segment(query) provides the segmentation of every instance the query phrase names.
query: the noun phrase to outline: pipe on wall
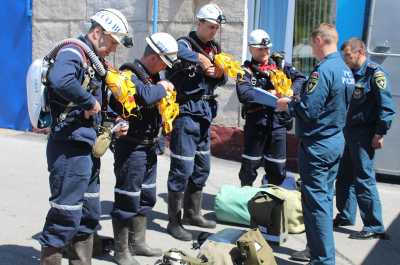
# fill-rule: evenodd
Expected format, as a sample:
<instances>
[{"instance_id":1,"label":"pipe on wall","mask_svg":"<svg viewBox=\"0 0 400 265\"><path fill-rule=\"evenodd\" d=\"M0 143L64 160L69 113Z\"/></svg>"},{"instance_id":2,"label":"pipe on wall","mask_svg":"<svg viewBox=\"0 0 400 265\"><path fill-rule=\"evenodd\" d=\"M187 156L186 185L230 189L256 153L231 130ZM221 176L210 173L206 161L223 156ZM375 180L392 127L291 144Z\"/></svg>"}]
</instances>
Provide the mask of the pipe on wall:
<instances>
[{"instance_id":1,"label":"pipe on wall","mask_svg":"<svg viewBox=\"0 0 400 265\"><path fill-rule=\"evenodd\" d=\"M153 33L158 32L158 0L153 0L153 10L152 27L152 31Z\"/></svg>"}]
</instances>

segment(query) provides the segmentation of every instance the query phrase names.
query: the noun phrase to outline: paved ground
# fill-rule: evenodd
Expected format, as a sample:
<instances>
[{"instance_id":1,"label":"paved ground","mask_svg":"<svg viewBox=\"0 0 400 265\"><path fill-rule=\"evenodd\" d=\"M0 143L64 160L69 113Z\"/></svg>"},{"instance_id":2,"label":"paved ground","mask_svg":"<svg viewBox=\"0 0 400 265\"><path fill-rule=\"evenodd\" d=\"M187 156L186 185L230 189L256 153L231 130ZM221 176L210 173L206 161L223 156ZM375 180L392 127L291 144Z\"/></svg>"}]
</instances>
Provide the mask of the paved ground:
<instances>
[{"instance_id":1,"label":"paved ground","mask_svg":"<svg viewBox=\"0 0 400 265\"><path fill-rule=\"evenodd\" d=\"M44 222L44 218L49 206L48 201L49 192L48 183L48 175L46 170L45 149L46 140L44 136L6 130L0 130L0 166L1 170L0 201L0 265L26 265L39 264L40 246L35 239L41 231ZM360 218L357 219L357 225L335 232L337 265L355 264L372 265L400 265L400 259L400 185L380 183L378 187L381 195L385 225L391 237L389 241L376 240L360 241L347 239L348 234L353 231L361 229ZM173 247L181 248L193 254L190 243L186 243L175 240L166 233L167 218L166 189L166 179L169 167L169 157L166 155L159 157L158 177L158 201L152 215L148 235L148 240L151 245L167 250ZM237 175L240 165L235 162L212 158L212 172L205 193L205 208L211 212L207 215L213 216L212 211L214 198L221 185L228 184L239 184ZM102 183L101 194L103 211L101 235L112 236L112 231L110 218L108 214L112 207L114 178L112 168L113 162L111 153L107 153L102 161ZM288 241L283 246L274 248L279 265L300 264L287 259L292 251L302 249L305 244L305 234L290 236ZM92 265L112 264L110 256L103 259L95 259ZM140 264L154 264L156 259L139 257ZM217 228L209 232L215 232L227 226L218 223ZM194 227L189 227L194 233L201 231ZM68 264L67 260L63 260L63 264Z\"/></svg>"}]
</instances>

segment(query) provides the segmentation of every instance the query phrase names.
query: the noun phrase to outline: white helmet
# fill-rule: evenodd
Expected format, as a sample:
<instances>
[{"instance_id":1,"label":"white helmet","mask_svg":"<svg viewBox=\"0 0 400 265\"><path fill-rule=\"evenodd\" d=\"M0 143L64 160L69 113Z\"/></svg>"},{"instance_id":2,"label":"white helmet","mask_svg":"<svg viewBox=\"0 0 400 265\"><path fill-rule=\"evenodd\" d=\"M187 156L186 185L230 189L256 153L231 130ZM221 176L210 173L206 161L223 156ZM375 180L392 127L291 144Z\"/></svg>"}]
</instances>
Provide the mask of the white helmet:
<instances>
[{"instance_id":1,"label":"white helmet","mask_svg":"<svg viewBox=\"0 0 400 265\"><path fill-rule=\"evenodd\" d=\"M248 41L248 45L253 47L260 48L270 48L272 47L272 43L270 37L268 33L261 29L256 29L251 32Z\"/></svg>"},{"instance_id":2,"label":"white helmet","mask_svg":"<svg viewBox=\"0 0 400 265\"><path fill-rule=\"evenodd\" d=\"M110 33L113 38L121 44L124 44L125 40L128 36L128 24L127 20L123 14L119 11L115 9L110 8L106 8L101 10L97 12L89 18L93 21L99 24L106 32Z\"/></svg>"},{"instance_id":3,"label":"white helmet","mask_svg":"<svg viewBox=\"0 0 400 265\"><path fill-rule=\"evenodd\" d=\"M214 4L209 4L202 6L195 17L199 20L205 20L214 24L222 24L226 23L226 19L224 15L223 14L222 10L218 5Z\"/></svg>"},{"instance_id":4,"label":"white helmet","mask_svg":"<svg viewBox=\"0 0 400 265\"><path fill-rule=\"evenodd\" d=\"M178 45L176 41L170 34L163 32L158 32L156 33L155 33L150 36L146 37L146 41L148 45L152 48L153 52L154 50L166 64L170 69L173 65L173 63L177 61L177 59Z\"/></svg>"}]
</instances>

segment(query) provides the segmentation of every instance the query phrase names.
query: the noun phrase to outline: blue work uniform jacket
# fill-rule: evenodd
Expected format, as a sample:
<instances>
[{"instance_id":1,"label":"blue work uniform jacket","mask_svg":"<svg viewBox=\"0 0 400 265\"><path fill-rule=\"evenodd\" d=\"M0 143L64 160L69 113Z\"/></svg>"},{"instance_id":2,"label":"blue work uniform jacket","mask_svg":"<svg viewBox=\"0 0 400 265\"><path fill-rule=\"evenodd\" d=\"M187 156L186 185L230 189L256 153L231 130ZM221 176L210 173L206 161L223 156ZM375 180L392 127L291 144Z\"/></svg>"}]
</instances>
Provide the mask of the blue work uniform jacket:
<instances>
[{"instance_id":1,"label":"blue work uniform jacket","mask_svg":"<svg viewBox=\"0 0 400 265\"><path fill-rule=\"evenodd\" d=\"M387 75L381 66L367 59L359 69L353 70L355 81L355 89L351 101L348 114L346 128L362 128L366 127L374 130L375 134L382 135L386 134L390 127L395 114L394 106L391 94L391 88L390 83L387 78Z\"/></svg>"},{"instance_id":2,"label":"blue work uniform jacket","mask_svg":"<svg viewBox=\"0 0 400 265\"><path fill-rule=\"evenodd\" d=\"M58 53L53 64L50 69L48 75L48 96L52 118L51 131L50 136L55 140L67 140L84 142L93 145L97 135L98 128L101 123L101 114L100 112L92 116L88 119L84 119L84 110L90 110L95 104L96 100L102 105L104 86L104 81L96 72L86 89L82 85L87 70L84 65L91 63L85 56L80 48L75 45L65 45ZM90 47L94 52L94 47L87 37L82 36L78 38ZM66 107L72 102L73 107Z\"/></svg>"},{"instance_id":3,"label":"blue work uniform jacket","mask_svg":"<svg viewBox=\"0 0 400 265\"><path fill-rule=\"evenodd\" d=\"M318 65L316 65L302 91L299 99L289 103L289 113L296 118L296 135L301 138L307 138L315 140L332 136L342 132L346 122L346 115L354 88L354 78L351 71L343 60L339 52L334 52L322 59Z\"/></svg>"},{"instance_id":4,"label":"blue work uniform jacket","mask_svg":"<svg viewBox=\"0 0 400 265\"><path fill-rule=\"evenodd\" d=\"M182 62L182 68L175 69L167 71L166 76L175 86L177 93L177 100L180 105L180 115L189 115L204 119L210 122L217 113L212 113L212 111L209 100L204 98L203 96L212 96L217 86L223 85L227 82L227 78L225 74L219 78L214 78L206 76L199 65L199 51L188 41L181 37L178 41L178 57ZM220 51L219 45L214 41L210 41L206 43L201 42L194 31L189 33L189 37L193 39L200 46L202 50L209 54L209 57L213 58L215 54L219 53Z\"/></svg>"}]
</instances>

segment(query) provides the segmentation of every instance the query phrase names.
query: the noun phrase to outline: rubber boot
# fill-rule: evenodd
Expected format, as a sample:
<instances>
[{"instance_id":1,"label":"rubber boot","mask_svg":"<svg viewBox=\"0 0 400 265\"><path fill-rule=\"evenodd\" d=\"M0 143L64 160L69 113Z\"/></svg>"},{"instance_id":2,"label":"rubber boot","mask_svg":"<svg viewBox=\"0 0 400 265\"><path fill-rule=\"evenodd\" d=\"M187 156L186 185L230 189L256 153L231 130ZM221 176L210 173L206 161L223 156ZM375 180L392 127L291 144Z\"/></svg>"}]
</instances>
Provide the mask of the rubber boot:
<instances>
[{"instance_id":1,"label":"rubber boot","mask_svg":"<svg viewBox=\"0 0 400 265\"><path fill-rule=\"evenodd\" d=\"M91 234L92 235L87 235L77 236L73 238L71 245L71 255L69 258L69 265L91 265L91 262L93 250L93 235Z\"/></svg>"},{"instance_id":2,"label":"rubber boot","mask_svg":"<svg viewBox=\"0 0 400 265\"><path fill-rule=\"evenodd\" d=\"M61 265L62 257L62 251L61 249L49 246L42 246L41 252L40 265Z\"/></svg>"},{"instance_id":3,"label":"rubber boot","mask_svg":"<svg viewBox=\"0 0 400 265\"><path fill-rule=\"evenodd\" d=\"M207 220L201 213L202 203L202 190L197 188L190 181L185 192L184 199L184 209L183 224L188 224L205 228L216 228L216 222L211 220Z\"/></svg>"},{"instance_id":4,"label":"rubber boot","mask_svg":"<svg viewBox=\"0 0 400 265\"><path fill-rule=\"evenodd\" d=\"M131 221L130 233L129 234L129 243L130 251L133 256L147 256L151 257L156 256L162 256L163 253L161 249L157 248L152 248L146 244L146 235L147 221L147 217L143 215L138 215L133 217Z\"/></svg>"},{"instance_id":5,"label":"rubber boot","mask_svg":"<svg viewBox=\"0 0 400 265\"><path fill-rule=\"evenodd\" d=\"M168 210L169 222L167 227L167 231L170 235L179 240L184 241L192 241L192 234L183 227L181 219L182 213L182 209L184 193L182 192L174 192L168 191Z\"/></svg>"},{"instance_id":6,"label":"rubber boot","mask_svg":"<svg viewBox=\"0 0 400 265\"><path fill-rule=\"evenodd\" d=\"M130 225L129 221L120 221L113 217L112 221L114 237L114 261L119 265L139 265L139 262L134 259L129 250L129 245L128 241L129 237L129 231Z\"/></svg>"}]
</instances>

